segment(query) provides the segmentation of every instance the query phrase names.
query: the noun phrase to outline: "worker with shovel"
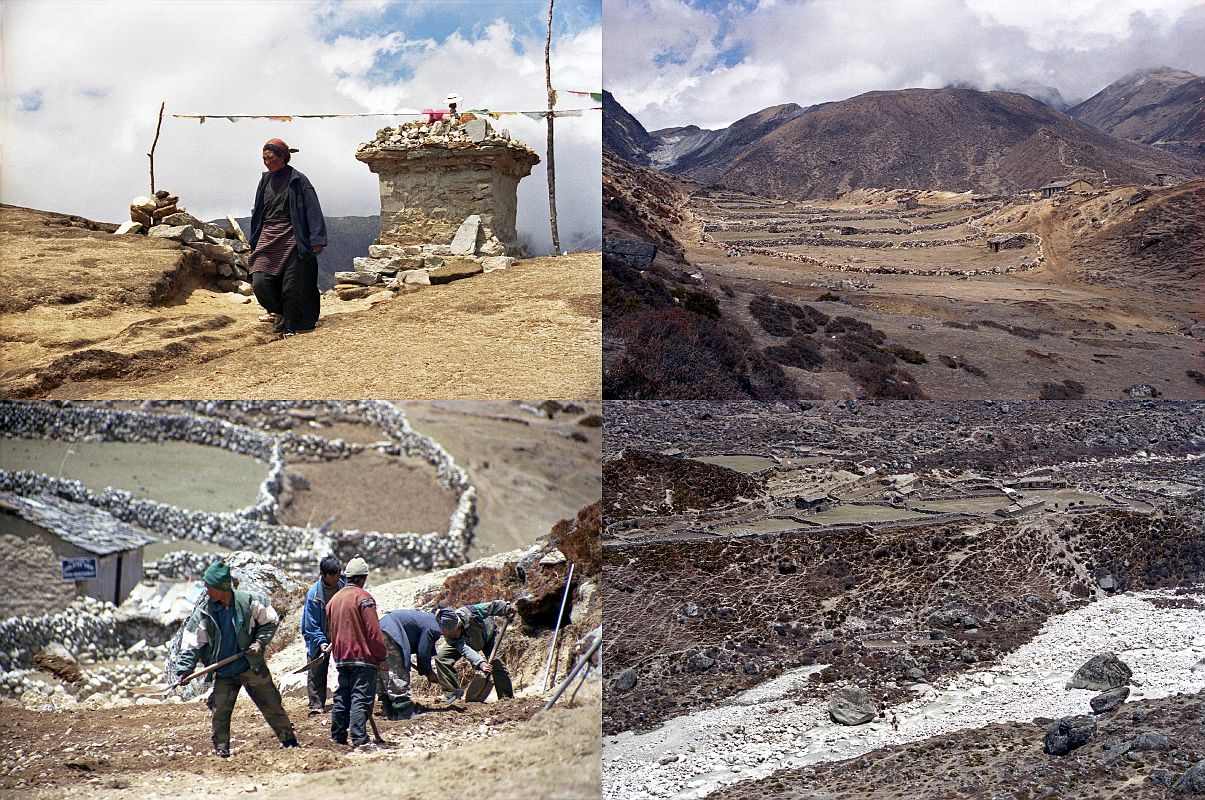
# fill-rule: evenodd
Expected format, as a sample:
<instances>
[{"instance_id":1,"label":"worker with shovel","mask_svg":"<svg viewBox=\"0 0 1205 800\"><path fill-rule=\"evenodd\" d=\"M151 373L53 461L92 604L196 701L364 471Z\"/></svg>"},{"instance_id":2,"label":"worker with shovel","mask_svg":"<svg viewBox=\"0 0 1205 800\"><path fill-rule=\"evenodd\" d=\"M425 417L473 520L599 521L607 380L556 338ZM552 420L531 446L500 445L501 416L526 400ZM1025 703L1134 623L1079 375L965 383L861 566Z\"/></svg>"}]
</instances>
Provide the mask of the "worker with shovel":
<instances>
[{"instance_id":1,"label":"worker with shovel","mask_svg":"<svg viewBox=\"0 0 1205 800\"><path fill-rule=\"evenodd\" d=\"M381 628L384 633L389 668L387 673L380 673L380 691L386 707L385 714L389 720L409 720L417 711L410 694L411 657L415 662L415 668L433 684L438 680L432 666L432 660L441 634L441 630L434 614L416 610L405 609L388 612L381 619Z\"/></svg>"},{"instance_id":2,"label":"worker with shovel","mask_svg":"<svg viewBox=\"0 0 1205 800\"><path fill-rule=\"evenodd\" d=\"M228 758L230 754L230 721L240 688L245 689L284 747L299 747L294 729L283 707L280 695L266 664L264 652L276 632L280 617L265 597L251 592L235 590L229 566L216 559L205 571L203 578L208 597L207 601L199 604L185 625L181 637L181 653L175 669L180 684L188 683L198 662L205 664L227 663L216 670L209 706L212 712L212 741L217 755Z\"/></svg>"},{"instance_id":3,"label":"worker with shovel","mask_svg":"<svg viewBox=\"0 0 1205 800\"><path fill-rule=\"evenodd\" d=\"M385 645L374 597L364 589L369 570L367 562L358 556L350 560L343 571L347 584L337 592L326 608L331 651L338 673L338 687L334 696L331 724L331 739L340 744L348 744L349 728L351 744L362 751L374 750L365 728L370 719L376 691L377 672L387 669Z\"/></svg>"},{"instance_id":4,"label":"worker with shovel","mask_svg":"<svg viewBox=\"0 0 1205 800\"><path fill-rule=\"evenodd\" d=\"M346 583L341 576L343 565L336 556L328 555L319 562L320 577L307 592L301 622L301 630L306 645L308 661L315 662L308 670L307 689L310 716L321 714L325 709L328 685L330 640L327 634L326 606Z\"/></svg>"},{"instance_id":5,"label":"worker with shovel","mask_svg":"<svg viewBox=\"0 0 1205 800\"><path fill-rule=\"evenodd\" d=\"M436 617L442 631L443 638L437 647L435 665L439 681L444 690L444 702L451 703L463 694L454 666L461 656L467 659L474 669L492 678L499 699L514 697L512 683L505 663L493 653L497 629L493 617L505 615L510 620L516 613L516 605L500 599L459 608L443 607L436 610ZM492 658L488 659L481 653L490 653Z\"/></svg>"}]
</instances>

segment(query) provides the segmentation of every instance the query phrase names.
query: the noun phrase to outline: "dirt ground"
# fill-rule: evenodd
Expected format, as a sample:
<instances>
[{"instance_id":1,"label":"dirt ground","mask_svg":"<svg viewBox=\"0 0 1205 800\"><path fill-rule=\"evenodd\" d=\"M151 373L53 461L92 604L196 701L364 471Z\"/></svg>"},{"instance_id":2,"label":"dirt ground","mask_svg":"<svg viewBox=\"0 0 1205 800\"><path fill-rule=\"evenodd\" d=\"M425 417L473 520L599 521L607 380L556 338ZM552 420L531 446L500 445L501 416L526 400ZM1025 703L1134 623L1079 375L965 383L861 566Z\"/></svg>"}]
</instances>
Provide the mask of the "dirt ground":
<instances>
[{"instance_id":1,"label":"dirt ground","mask_svg":"<svg viewBox=\"0 0 1205 800\"><path fill-rule=\"evenodd\" d=\"M601 402L578 402L549 419L523 409L519 401L412 401L399 403L415 429L436 439L472 476L478 489L477 508L479 519L470 553L473 559L521 547L546 534L556 521L573 518L579 509L601 498L601 428L579 423L601 413Z\"/></svg>"},{"instance_id":2,"label":"dirt ground","mask_svg":"<svg viewBox=\"0 0 1205 800\"><path fill-rule=\"evenodd\" d=\"M57 224L64 216L5 205L0 226L0 290L9 299L0 306L0 345L6 369L0 375L0 395L15 397L108 398L406 397L417 398L599 397L601 389L600 255L593 252L524 260L511 268L382 300L382 295L353 301L324 300L323 318L315 332L281 341L256 320L262 310L249 298L212 291L196 260L170 243Z\"/></svg>"},{"instance_id":3,"label":"dirt ground","mask_svg":"<svg viewBox=\"0 0 1205 800\"><path fill-rule=\"evenodd\" d=\"M1147 383L1166 398L1195 399L1202 396L1202 386L1194 377L1205 363L1205 347L1186 333L1199 319L1200 254L1185 246L1185 232L1200 229L1201 216L1186 209L1200 184L1154 193L1145 203L1129 204L1136 187L1120 188L1096 197L1070 197L1056 205L1049 200L1011 206L983 220L998 232L1028 232L1041 235L1046 262L1034 270L998 275L863 274L754 254L726 257L723 245L699 244L698 221L686 223L678 238L688 243L686 257L716 291L721 313L742 323L762 348L783 343L767 333L749 313L749 301L763 294L813 306L831 316L847 315L885 332L889 344L923 353L926 362L903 365L930 399L1049 398L1066 379L1081 385L1065 398L1119 398L1133 383ZM1005 251L990 258L981 243L897 251L838 247L783 247L815 258L873 266L905 259L911 267L960 269L956 261L970 252L979 268L1018 259ZM854 397L863 391L846 373L829 369L812 371L783 366L804 393L817 397ZM835 212L866 215L868 221L880 213L854 192L840 201L808 203ZM1156 243L1136 256L1129 251L1137 235ZM874 284L867 288L839 287L843 278ZM748 232L716 233L717 240L756 236ZM943 239L948 234L938 229L915 238ZM840 301L816 301L821 296L836 294ZM839 223L863 227L867 220ZM1033 257L1035 247L1016 252Z\"/></svg>"},{"instance_id":4,"label":"dirt ground","mask_svg":"<svg viewBox=\"0 0 1205 800\"><path fill-rule=\"evenodd\" d=\"M448 520L456 506L456 494L441 485L434 467L419 459L404 459L369 450L338 461L291 463L288 468L289 473L300 475L308 481L309 489L294 489L279 519L283 524L301 526L320 526L332 515L337 517L331 528L338 530L387 531L424 533L447 530ZM389 487L382 493L381 486Z\"/></svg>"},{"instance_id":5,"label":"dirt ground","mask_svg":"<svg viewBox=\"0 0 1205 800\"><path fill-rule=\"evenodd\" d=\"M494 798L577 798L599 795L598 693L592 699L579 696L573 708L560 703L546 715L534 716L544 701L530 697L499 704L460 704L403 721L376 720L384 739L390 743L373 754L354 754L329 740L329 714L309 718L303 698L284 698L302 748L284 751L245 694L235 708L231 758L222 760L210 752L208 711L202 702L140 706L80 713L33 712L8 704L0 706L0 739L7 744L0 756L0 787L5 797L38 799L82 797L134 800L157 797L237 798L266 793L268 797L317 798L357 788L366 794L418 798L444 798L463 776Z\"/></svg>"}]
</instances>

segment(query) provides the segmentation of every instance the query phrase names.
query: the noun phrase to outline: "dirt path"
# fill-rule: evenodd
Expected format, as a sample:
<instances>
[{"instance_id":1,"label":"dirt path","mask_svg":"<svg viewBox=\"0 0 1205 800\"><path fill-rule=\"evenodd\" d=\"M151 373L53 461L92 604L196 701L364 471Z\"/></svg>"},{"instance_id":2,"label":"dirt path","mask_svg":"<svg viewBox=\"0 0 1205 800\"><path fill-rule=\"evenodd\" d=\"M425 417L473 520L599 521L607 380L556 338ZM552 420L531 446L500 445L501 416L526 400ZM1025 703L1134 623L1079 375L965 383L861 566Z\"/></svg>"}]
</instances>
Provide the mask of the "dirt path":
<instances>
[{"instance_id":1,"label":"dirt path","mask_svg":"<svg viewBox=\"0 0 1205 800\"><path fill-rule=\"evenodd\" d=\"M8 705L0 707L0 739L7 743L0 757L0 788L5 797L44 800L55 798L104 798L112 800L143 800L154 797L205 797L209 800L255 796L302 798L328 797L350 784L361 788L389 786L406 798L443 798L459 776L473 773L483 788L498 781L497 798L574 798L599 795L598 700L578 698L576 707L556 707L550 714L533 717L543 701L537 697L484 705L460 705L402 722L376 721L389 745L372 754L354 754L329 740L329 715L307 717L304 699L284 698L302 748L283 751L247 697L241 697L234 713L232 756L223 760L209 752L209 713L202 702L151 705L70 713L34 712ZM557 787L548 793L534 794L531 787Z\"/></svg>"}]
</instances>

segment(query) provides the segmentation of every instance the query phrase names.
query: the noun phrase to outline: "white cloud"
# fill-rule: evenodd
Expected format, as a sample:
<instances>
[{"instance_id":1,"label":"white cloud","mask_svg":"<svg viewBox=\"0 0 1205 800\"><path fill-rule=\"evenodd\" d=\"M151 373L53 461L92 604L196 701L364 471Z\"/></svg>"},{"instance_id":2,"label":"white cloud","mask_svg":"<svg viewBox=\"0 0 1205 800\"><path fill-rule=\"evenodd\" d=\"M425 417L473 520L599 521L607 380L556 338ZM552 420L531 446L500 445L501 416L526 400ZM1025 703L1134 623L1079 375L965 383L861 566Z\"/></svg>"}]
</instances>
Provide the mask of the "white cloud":
<instances>
[{"instance_id":1,"label":"white cloud","mask_svg":"<svg viewBox=\"0 0 1205 800\"><path fill-rule=\"evenodd\" d=\"M649 129L690 124L716 128L773 104L794 102L804 106L847 98L868 91L965 83L986 89L1054 86L1069 100L1083 100L1134 69L1164 65L1205 73L1205 7L1195 0L890 0L833 0L761 2L753 10L734 9L718 15L668 0L607 0L605 16L607 42L604 70L608 90ZM656 62L653 54L693 40L684 63ZM718 53L737 52L740 57L717 61Z\"/></svg>"},{"instance_id":2,"label":"white cloud","mask_svg":"<svg viewBox=\"0 0 1205 800\"><path fill-rule=\"evenodd\" d=\"M6 0L3 6L3 149L0 153L0 195L4 202L116 221L123 219L130 198L149 190L148 157L160 100L168 106L155 158L156 186L178 193L191 212L203 218L248 215L261 168L261 144L276 135L301 150L292 163L312 179L327 215L367 215L379 212L377 178L353 156L358 143L371 139L378 128L405 120L385 117L291 122L207 120L204 124L171 118L172 113L265 114L357 113L440 106L448 91L458 91L470 106L531 110L545 107L543 39L519 37L506 22L490 22L489 4L481 3L481 28L436 41L383 26L383 3L243 2L80 3ZM590 111L582 118L557 120L557 159L561 228L598 229L601 115ZM553 82L560 87L596 91L601 85L601 32L597 26L553 41ZM519 230L539 245L548 240L545 178L542 166L520 185ZM544 156L544 125L508 117L502 123ZM372 33L326 39L323 33L358 21L371 23ZM38 94L42 101L38 111L23 111ZM398 65L400 78L382 70Z\"/></svg>"}]
</instances>

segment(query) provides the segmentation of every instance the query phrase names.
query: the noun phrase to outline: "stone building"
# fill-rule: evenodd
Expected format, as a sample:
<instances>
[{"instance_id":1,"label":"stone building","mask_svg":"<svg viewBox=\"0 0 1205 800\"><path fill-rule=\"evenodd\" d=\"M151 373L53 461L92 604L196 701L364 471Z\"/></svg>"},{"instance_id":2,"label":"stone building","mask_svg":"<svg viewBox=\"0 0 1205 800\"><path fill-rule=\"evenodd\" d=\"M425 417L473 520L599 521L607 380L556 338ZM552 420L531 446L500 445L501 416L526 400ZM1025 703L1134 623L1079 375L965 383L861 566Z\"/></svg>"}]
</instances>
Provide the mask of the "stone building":
<instances>
[{"instance_id":1,"label":"stone building","mask_svg":"<svg viewBox=\"0 0 1205 800\"><path fill-rule=\"evenodd\" d=\"M1073 178L1071 179L1055 180L1039 188L1041 199L1049 198L1064 194L1068 192L1079 192L1092 191L1094 187L1090 182L1084 179L1079 179Z\"/></svg>"},{"instance_id":2,"label":"stone building","mask_svg":"<svg viewBox=\"0 0 1205 800\"><path fill-rule=\"evenodd\" d=\"M397 128L383 127L372 142L361 144L355 156L379 176L381 203L381 233L377 244L404 247L436 245L451 247L446 255L473 256L522 256L515 225L518 184L540 160L534 151L519 141L511 139L507 130L495 131L488 120L466 112L453 119L409 122Z\"/></svg>"},{"instance_id":3,"label":"stone building","mask_svg":"<svg viewBox=\"0 0 1205 800\"><path fill-rule=\"evenodd\" d=\"M0 492L0 551L8 554L4 565L11 580L19 582L19 591L0 592L0 617L56 612L66 607L77 593L120 604L143 576L143 547L158 540L140 529L119 521L104 511L46 494L26 497Z\"/></svg>"},{"instance_id":4,"label":"stone building","mask_svg":"<svg viewBox=\"0 0 1205 800\"><path fill-rule=\"evenodd\" d=\"M1029 237L1018 234L1000 234L988 238L987 242L990 252L998 252L1003 249L1016 249L1023 248L1029 244Z\"/></svg>"}]
</instances>

